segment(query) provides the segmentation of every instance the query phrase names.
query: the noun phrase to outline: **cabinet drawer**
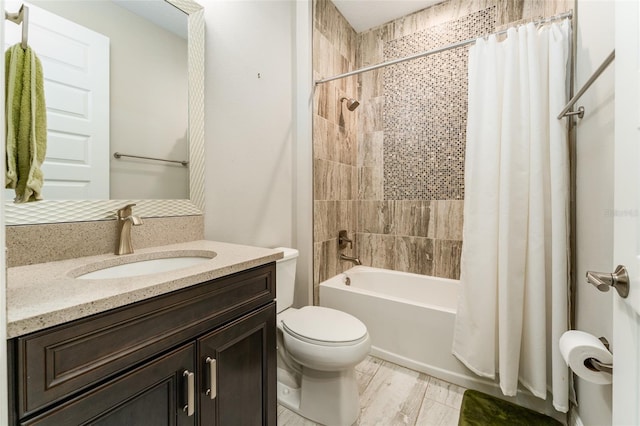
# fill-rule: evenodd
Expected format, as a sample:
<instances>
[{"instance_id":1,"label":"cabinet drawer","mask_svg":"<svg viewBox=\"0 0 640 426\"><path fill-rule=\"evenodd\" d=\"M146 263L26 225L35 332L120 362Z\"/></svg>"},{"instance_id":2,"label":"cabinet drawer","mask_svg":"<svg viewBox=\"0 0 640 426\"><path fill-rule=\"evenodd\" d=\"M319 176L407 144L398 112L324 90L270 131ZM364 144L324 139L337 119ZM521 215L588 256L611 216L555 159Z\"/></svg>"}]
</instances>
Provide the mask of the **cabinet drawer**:
<instances>
[{"instance_id":1,"label":"cabinet drawer","mask_svg":"<svg viewBox=\"0 0 640 426\"><path fill-rule=\"evenodd\" d=\"M21 418L90 386L162 352L196 337L257 307L264 305L275 298L275 263L266 265L214 280L66 324L16 339L17 379L17 390L16 400L18 415Z\"/></svg>"}]
</instances>

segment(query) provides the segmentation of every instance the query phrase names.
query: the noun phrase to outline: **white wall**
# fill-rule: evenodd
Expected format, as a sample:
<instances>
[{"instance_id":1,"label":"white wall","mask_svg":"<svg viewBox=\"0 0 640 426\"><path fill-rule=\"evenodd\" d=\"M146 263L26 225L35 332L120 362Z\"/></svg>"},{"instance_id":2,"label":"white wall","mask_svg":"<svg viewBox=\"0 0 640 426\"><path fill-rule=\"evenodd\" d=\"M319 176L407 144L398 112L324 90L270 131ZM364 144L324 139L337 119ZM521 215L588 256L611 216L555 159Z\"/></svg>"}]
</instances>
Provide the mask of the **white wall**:
<instances>
[{"instance_id":1,"label":"white wall","mask_svg":"<svg viewBox=\"0 0 640 426\"><path fill-rule=\"evenodd\" d=\"M205 120L206 154L206 204L205 235L210 239L269 247L292 246L293 195L293 90L292 77L293 69L294 11L292 1L223 1L207 0L199 2L205 7L206 39Z\"/></svg>"},{"instance_id":2,"label":"white wall","mask_svg":"<svg viewBox=\"0 0 640 426\"><path fill-rule=\"evenodd\" d=\"M296 305L307 304L312 272L312 236L311 125L310 121L311 99L311 8L309 2L256 0L201 0L205 11L206 33L205 129L206 147L206 185L205 238L266 247L287 246L299 249Z\"/></svg>"},{"instance_id":3,"label":"white wall","mask_svg":"<svg viewBox=\"0 0 640 426\"><path fill-rule=\"evenodd\" d=\"M584 119L577 121L577 193L577 254L576 271L577 279L576 328L612 340L612 292L602 293L585 281L584 277L587 270L604 271L613 271L614 266L613 251L613 218L610 210L613 203L614 90L614 62L580 99L576 106L583 105L586 110ZM576 89L579 89L614 48L614 2L603 0L578 0L578 27ZM578 415L585 425L611 425L611 386L597 386L577 378Z\"/></svg>"}]
</instances>

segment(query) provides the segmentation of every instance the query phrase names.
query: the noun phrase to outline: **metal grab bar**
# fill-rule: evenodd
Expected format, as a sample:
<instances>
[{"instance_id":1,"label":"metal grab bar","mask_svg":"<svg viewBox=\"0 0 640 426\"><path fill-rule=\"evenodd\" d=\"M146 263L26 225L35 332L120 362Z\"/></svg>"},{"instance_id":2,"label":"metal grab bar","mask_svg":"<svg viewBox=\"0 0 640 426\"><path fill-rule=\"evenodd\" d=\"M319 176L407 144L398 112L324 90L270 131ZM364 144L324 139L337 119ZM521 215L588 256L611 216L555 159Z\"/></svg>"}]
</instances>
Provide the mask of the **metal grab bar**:
<instances>
[{"instance_id":1,"label":"metal grab bar","mask_svg":"<svg viewBox=\"0 0 640 426\"><path fill-rule=\"evenodd\" d=\"M143 159L158 161L173 163L177 163L182 165L186 167L189 163L189 161L183 160L171 160L151 157L134 155L125 154L117 152L114 152L113 156L115 157L113 158L119 159L122 157L127 157Z\"/></svg>"},{"instance_id":2,"label":"metal grab bar","mask_svg":"<svg viewBox=\"0 0 640 426\"><path fill-rule=\"evenodd\" d=\"M26 49L28 46L28 19L29 11L28 7L23 4L20 8L18 12L12 13L5 11L5 19L15 23L19 25L22 24L21 48Z\"/></svg>"},{"instance_id":3,"label":"metal grab bar","mask_svg":"<svg viewBox=\"0 0 640 426\"><path fill-rule=\"evenodd\" d=\"M615 49L609 55L586 82L583 86L573 97L567 104L557 117L557 119L561 119L566 116L577 115L582 118L584 111L583 107L576 112L569 112L569 111L577 101L610 64L614 60L615 56Z\"/></svg>"}]
</instances>

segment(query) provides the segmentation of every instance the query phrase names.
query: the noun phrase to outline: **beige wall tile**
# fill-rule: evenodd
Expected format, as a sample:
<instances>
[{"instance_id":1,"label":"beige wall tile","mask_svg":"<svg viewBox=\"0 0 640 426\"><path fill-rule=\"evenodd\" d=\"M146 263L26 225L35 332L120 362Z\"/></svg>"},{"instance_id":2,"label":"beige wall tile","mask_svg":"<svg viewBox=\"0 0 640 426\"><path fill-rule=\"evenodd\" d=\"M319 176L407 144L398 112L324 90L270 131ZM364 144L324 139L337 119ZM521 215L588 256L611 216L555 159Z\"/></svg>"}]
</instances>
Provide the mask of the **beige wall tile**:
<instances>
[{"instance_id":1,"label":"beige wall tile","mask_svg":"<svg viewBox=\"0 0 640 426\"><path fill-rule=\"evenodd\" d=\"M313 225L314 231L314 236L313 238L315 242L320 242L338 238L338 230L345 229L351 232L355 231L356 210L355 201L351 200L341 200L339 201L314 201Z\"/></svg>"},{"instance_id":2,"label":"beige wall tile","mask_svg":"<svg viewBox=\"0 0 640 426\"><path fill-rule=\"evenodd\" d=\"M357 198L357 181L353 181L356 175L355 171L358 169L354 166L342 164L339 164L339 181L335 184L340 186L340 197L337 199L344 200L353 200Z\"/></svg>"},{"instance_id":3,"label":"beige wall tile","mask_svg":"<svg viewBox=\"0 0 640 426\"><path fill-rule=\"evenodd\" d=\"M359 125L359 132L364 134L384 130L383 115L383 110L385 102L384 96L381 96L369 99L368 101L363 103L358 109L362 109L362 112L360 116Z\"/></svg>"},{"instance_id":4,"label":"beige wall tile","mask_svg":"<svg viewBox=\"0 0 640 426\"><path fill-rule=\"evenodd\" d=\"M462 246L462 241L434 240L434 269L433 276L456 279L460 279L460 258Z\"/></svg>"},{"instance_id":5,"label":"beige wall tile","mask_svg":"<svg viewBox=\"0 0 640 426\"><path fill-rule=\"evenodd\" d=\"M356 231L356 220L357 216L356 209L356 200L342 200L336 202L336 225L331 234L331 238L337 238L339 230L346 230L350 233Z\"/></svg>"},{"instance_id":6,"label":"beige wall tile","mask_svg":"<svg viewBox=\"0 0 640 426\"><path fill-rule=\"evenodd\" d=\"M435 239L436 229L437 224L436 211L436 205L437 201L431 201L430 205L429 218L429 225L427 237Z\"/></svg>"},{"instance_id":7,"label":"beige wall tile","mask_svg":"<svg viewBox=\"0 0 640 426\"><path fill-rule=\"evenodd\" d=\"M353 195L352 199L356 201L359 197L359 169L356 165L350 169L351 171L352 185Z\"/></svg>"},{"instance_id":8,"label":"beige wall tile","mask_svg":"<svg viewBox=\"0 0 640 426\"><path fill-rule=\"evenodd\" d=\"M334 276L338 273L338 261L337 238L321 242L321 251L319 265L319 282L324 281Z\"/></svg>"},{"instance_id":9,"label":"beige wall tile","mask_svg":"<svg viewBox=\"0 0 640 426\"><path fill-rule=\"evenodd\" d=\"M357 98L358 77L351 77L316 86L314 97L314 149L314 296L317 302L318 291L317 284L342 270L342 265L338 262L337 243L338 229L345 229L355 232L356 219L357 173L357 113L348 111L340 101L342 97ZM328 77L355 69L357 35L331 2L327 0L319 0L314 3L314 23L313 62L315 78Z\"/></svg>"},{"instance_id":10,"label":"beige wall tile","mask_svg":"<svg viewBox=\"0 0 640 426\"><path fill-rule=\"evenodd\" d=\"M319 54L314 55L313 64L313 68L319 75L322 78L326 77L330 75L333 67L333 55L331 55L331 45L328 39L324 35L317 31L314 31L314 51Z\"/></svg>"},{"instance_id":11,"label":"beige wall tile","mask_svg":"<svg viewBox=\"0 0 640 426\"><path fill-rule=\"evenodd\" d=\"M344 200L355 199L355 185L353 182L353 178L355 167L331 161L319 159L314 159L314 200Z\"/></svg>"},{"instance_id":12,"label":"beige wall tile","mask_svg":"<svg viewBox=\"0 0 640 426\"><path fill-rule=\"evenodd\" d=\"M331 88L330 84L324 84L316 86L314 96L314 111L320 116L332 122L335 115L335 108L329 110L329 104L335 97Z\"/></svg>"},{"instance_id":13,"label":"beige wall tile","mask_svg":"<svg viewBox=\"0 0 640 426\"><path fill-rule=\"evenodd\" d=\"M321 159L314 159L313 163L314 165L314 169L313 171L314 177L313 181L314 185L314 200L328 200L328 196L329 186L327 182L326 176L328 172L328 161Z\"/></svg>"},{"instance_id":14,"label":"beige wall tile","mask_svg":"<svg viewBox=\"0 0 640 426\"><path fill-rule=\"evenodd\" d=\"M395 233L398 235L408 236L429 237L429 229L435 225L430 222L431 216L431 201L400 200L395 202L396 206L394 210L395 216Z\"/></svg>"},{"instance_id":15,"label":"beige wall tile","mask_svg":"<svg viewBox=\"0 0 640 426\"><path fill-rule=\"evenodd\" d=\"M383 165L383 148L384 132L378 131L380 132L367 133L363 134L360 140L361 142L358 147L358 167L377 167L382 169Z\"/></svg>"},{"instance_id":16,"label":"beige wall tile","mask_svg":"<svg viewBox=\"0 0 640 426\"><path fill-rule=\"evenodd\" d=\"M396 238L396 247L395 270L420 274L429 275L433 275L433 261L434 257L433 248L433 240L427 238L417 237L408 237L400 236Z\"/></svg>"},{"instance_id":17,"label":"beige wall tile","mask_svg":"<svg viewBox=\"0 0 640 426\"><path fill-rule=\"evenodd\" d=\"M383 176L382 169L377 167L360 167L358 170L358 199L365 200L376 200L383 199Z\"/></svg>"},{"instance_id":18,"label":"beige wall tile","mask_svg":"<svg viewBox=\"0 0 640 426\"><path fill-rule=\"evenodd\" d=\"M322 254L323 256L322 247L322 242L314 240L313 247L313 276L314 298L314 304L316 304L315 291L317 286L320 281L320 267L322 264Z\"/></svg>"},{"instance_id":19,"label":"beige wall tile","mask_svg":"<svg viewBox=\"0 0 640 426\"><path fill-rule=\"evenodd\" d=\"M329 133L327 120L318 115L314 115L313 122L313 152L314 158L329 160L332 160L329 149Z\"/></svg>"},{"instance_id":20,"label":"beige wall tile","mask_svg":"<svg viewBox=\"0 0 640 426\"><path fill-rule=\"evenodd\" d=\"M377 234L390 234L394 233L393 226L395 211L395 202L391 201L365 200L363 201L358 201L358 210L359 214L358 221L358 232Z\"/></svg>"},{"instance_id":21,"label":"beige wall tile","mask_svg":"<svg viewBox=\"0 0 640 426\"><path fill-rule=\"evenodd\" d=\"M359 68L377 64L383 61L384 56L383 52L384 44L382 37L379 31L365 31L365 32L358 34L358 48L356 54L356 63ZM369 75L366 73L362 75Z\"/></svg>"},{"instance_id":22,"label":"beige wall tile","mask_svg":"<svg viewBox=\"0 0 640 426\"><path fill-rule=\"evenodd\" d=\"M361 261L363 265L371 266L380 268L393 269L395 261L395 237L391 235L373 234L363 233L358 233L356 236L357 240L356 249L357 256Z\"/></svg>"},{"instance_id":23,"label":"beige wall tile","mask_svg":"<svg viewBox=\"0 0 640 426\"><path fill-rule=\"evenodd\" d=\"M336 162L337 161L343 164L354 166L356 165L356 149L357 145L356 140L356 133L348 130L344 127L338 126L336 134L337 136L335 143L335 151L337 154Z\"/></svg>"},{"instance_id":24,"label":"beige wall tile","mask_svg":"<svg viewBox=\"0 0 640 426\"><path fill-rule=\"evenodd\" d=\"M443 200L435 202L436 215L435 224L436 228L435 235L435 239L456 240L462 240L464 201L460 200Z\"/></svg>"},{"instance_id":25,"label":"beige wall tile","mask_svg":"<svg viewBox=\"0 0 640 426\"><path fill-rule=\"evenodd\" d=\"M334 232L337 226L336 224L337 216L336 201L316 200L318 201L314 201L314 241L324 241L335 237Z\"/></svg>"},{"instance_id":26,"label":"beige wall tile","mask_svg":"<svg viewBox=\"0 0 640 426\"><path fill-rule=\"evenodd\" d=\"M384 95L383 86L383 77L384 69L377 69L361 74L360 78L361 82L359 93L359 97L362 102L366 102Z\"/></svg>"}]
</instances>

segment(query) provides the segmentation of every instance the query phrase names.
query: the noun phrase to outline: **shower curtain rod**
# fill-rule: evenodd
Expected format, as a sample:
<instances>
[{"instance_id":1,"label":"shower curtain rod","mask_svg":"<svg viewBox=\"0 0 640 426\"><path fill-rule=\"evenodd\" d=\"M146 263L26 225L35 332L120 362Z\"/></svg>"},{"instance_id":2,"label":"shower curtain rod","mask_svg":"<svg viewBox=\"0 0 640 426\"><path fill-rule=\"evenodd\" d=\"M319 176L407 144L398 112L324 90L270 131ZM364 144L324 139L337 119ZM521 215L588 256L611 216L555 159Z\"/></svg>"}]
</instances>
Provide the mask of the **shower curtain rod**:
<instances>
[{"instance_id":1,"label":"shower curtain rod","mask_svg":"<svg viewBox=\"0 0 640 426\"><path fill-rule=\"evenodd\" d=\"M500 35L508 32L508 28L503 30L470 39L455 43L436 49L427 51L401 58L392 60L382 63L365 67L352 71L331 77L314 81L316 85L351 76L392 65L442 52L456 48L465 46L473 43L480 38L484 38L493 35ZM569 11L549 18L531 21L535 24L539 25L566 18L571 19L573 15L573 11Z\"/></svg>"}]
</instances>

